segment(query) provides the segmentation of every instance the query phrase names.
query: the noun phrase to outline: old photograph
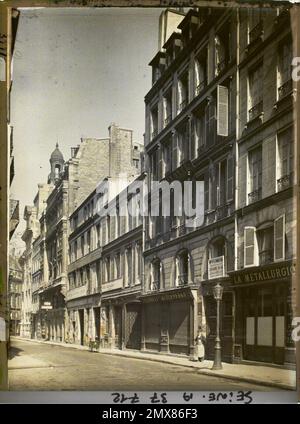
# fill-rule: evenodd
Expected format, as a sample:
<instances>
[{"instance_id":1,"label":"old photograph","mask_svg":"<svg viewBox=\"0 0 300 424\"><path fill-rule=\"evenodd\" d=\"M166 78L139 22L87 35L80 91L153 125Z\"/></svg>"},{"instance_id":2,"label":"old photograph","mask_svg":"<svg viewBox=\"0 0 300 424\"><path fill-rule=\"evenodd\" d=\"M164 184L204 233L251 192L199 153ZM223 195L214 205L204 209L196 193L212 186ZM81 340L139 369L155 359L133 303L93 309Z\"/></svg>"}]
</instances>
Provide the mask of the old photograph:
<instances>
[{"instance_id":1,"label":"old photograph","mask_svg":"<svg viewBox=\"0 0 300 424\"><path fill-rule=\"evenodd\" d=\"M295 111L296 92L293 68L296 49L290 3L269 6L228 4L211 7L205 2L197 7L16 7L11 9L9 46L11 57L9 69L8 145L9 163L9 251L7 291L1 295L0 336L7 341L8 391L186 391L215 391L296 392L296 277L296 174Z\"/></svg>"}]
</instances>

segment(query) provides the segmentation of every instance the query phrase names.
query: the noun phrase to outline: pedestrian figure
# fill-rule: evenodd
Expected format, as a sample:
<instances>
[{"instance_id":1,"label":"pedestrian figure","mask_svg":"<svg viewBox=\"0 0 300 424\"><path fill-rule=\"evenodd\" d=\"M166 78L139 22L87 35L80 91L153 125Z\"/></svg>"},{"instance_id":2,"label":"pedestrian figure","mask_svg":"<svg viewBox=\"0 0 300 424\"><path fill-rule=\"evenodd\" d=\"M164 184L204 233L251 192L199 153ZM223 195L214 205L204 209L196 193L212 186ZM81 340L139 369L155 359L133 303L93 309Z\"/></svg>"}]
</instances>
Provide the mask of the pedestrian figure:
<instances>
[{"instance_id":1,"label":"pedestrian figure","mask_svg":"<svg viewBox=\"0 0 300 424\"><path fill-rule=\"evenodd\" d=\"M205 356L205 348L203 342L203 338L201 330L199 330L198 335L196 339L197 353L198 361L202 362L204 360Z\"/></svg>"}]
</instances>

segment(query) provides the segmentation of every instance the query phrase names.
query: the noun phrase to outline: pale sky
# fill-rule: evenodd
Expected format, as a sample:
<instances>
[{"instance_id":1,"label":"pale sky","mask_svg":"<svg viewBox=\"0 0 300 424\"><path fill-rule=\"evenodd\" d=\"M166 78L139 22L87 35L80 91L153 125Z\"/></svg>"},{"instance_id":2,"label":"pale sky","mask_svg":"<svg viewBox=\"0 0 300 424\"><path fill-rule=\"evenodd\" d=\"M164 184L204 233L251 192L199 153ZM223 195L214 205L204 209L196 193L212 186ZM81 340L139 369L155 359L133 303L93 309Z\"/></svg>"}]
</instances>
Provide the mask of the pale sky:
<instances>
[{"instance_id":1,"label":"pale sky","mask_svg":"<svg viewBox=\"0 0 300 424\"><path fill-rule=\"evenodd\" d=\"M11 189L11 197L20 200L21 221L16 232L18 236L24 229L23 213L25 204L32 204L39 182L46 182L49 171L49 158L57 141L66 161L70 156L70 147L78 145L81 137L106 137L108 133L108 126L112 122L134 130L134 140L143 143L144 123L144 97L151 87L151 68L147 65L157 52L158 44L158 19L162 9L155 8L49 9L22 10L18 28L13 67L13 84L11 100L11 123L14 127L15 176Z\"/></svg>"}]
</instances>

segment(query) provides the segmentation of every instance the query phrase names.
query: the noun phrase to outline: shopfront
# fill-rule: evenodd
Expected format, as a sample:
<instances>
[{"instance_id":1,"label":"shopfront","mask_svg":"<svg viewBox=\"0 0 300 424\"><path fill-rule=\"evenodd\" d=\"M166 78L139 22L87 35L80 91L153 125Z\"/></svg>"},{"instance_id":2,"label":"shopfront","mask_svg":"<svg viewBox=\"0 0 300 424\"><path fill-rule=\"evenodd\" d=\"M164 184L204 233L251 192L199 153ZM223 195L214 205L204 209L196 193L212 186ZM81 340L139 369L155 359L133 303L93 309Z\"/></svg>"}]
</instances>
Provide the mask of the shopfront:
<instances>
[{"instance_id":1,"label":"shopfront","mask_svg":"<svg viewBox=\"0 0 300 424\"><path fill-rule=\"evenodd\" d=\"M295 264L289 261L279 263L267 266L258 267L234 273L234 283L236 295L236 359L265 362L283 365L293 364L295 362L294 353L294 345L291 337L292 327L292 315L291 278L295 271Z\"/></svg>"},{"instance_id":2,"label":"shopfront","mask_svg":"<svg viewBox=\"0 0 300 424\"><path fill-rule=\"evenodd\" d=\"M197 289L191 289L191 287L183 287L166 292L156 293L151 293L141 296L142 304L142 349L145 350L188 355L193 355L197 330L197 304L198 294Z\"/></svg>"},{"instance_id":3,"label":"shopfront","mask_svg":"<svg viewBox=\"0 0 300 424\"><path fill-rule=\"evenodd\" d=\"M137 298L138 288L129 288L116 291L107 290L102 293L100 325L100 334L101 346L107 348L128 349L141 350L141 303Z\"/></svg>"},{"instance_id":4,"label":"shopfront","mask_svg":"<svg viewBox=\"0 0 300 424\"><path fill-rule=\"evenodd\" d=\"M222 361L232 363L233 359L234 333L234 329L235 311L234 307L235 301L231 278L225 277L202 282L201 286L202 286L201 292L203 297L203 311L204 317L202 320L205 324L205 328L203 328L206 337L205 344L205 353L206 359L214 360L215 350L215 345L217 325L217 302L214 297L213 290L217 283L223 287L222 299L220 303L220 327L221 349Z\"/></svg>"}]
</instances>

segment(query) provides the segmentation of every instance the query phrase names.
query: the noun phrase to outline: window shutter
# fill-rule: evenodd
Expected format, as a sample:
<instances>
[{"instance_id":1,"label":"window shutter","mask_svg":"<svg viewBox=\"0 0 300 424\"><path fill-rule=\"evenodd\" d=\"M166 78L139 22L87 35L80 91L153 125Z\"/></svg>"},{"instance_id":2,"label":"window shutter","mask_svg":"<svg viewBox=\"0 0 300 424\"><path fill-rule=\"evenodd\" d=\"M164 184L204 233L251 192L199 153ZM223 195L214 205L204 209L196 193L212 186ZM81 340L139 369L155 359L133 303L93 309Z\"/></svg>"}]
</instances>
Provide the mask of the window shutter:
<instances>
[{"instance_id":1,"label":"window shutter","mask_svg":"<svg viewBox=\"0 0 300 424\"><path fill-rule=\"evenodd\" d=\"M233 200L234 196L234 169L235 171L234 164L234 160L232 156L229 156L227 159L227 201Z\"/></svg>"},{"instance_id":2,"label":"window shutter","mask_svg":"<svg viewBox=\"0 0 300 424\"><path fill-rule=\"evenodd\" d=\"M245 227L244 230L244 267L253 266L258 265L258 254L257 247L256 232L256 228L254 227Z\"/></svg>"},{"instance_id":3,"label":"window shutter","mask_svg":"<svg viewBox=\"0 0 300 424\"><path fill-rule=\"evenodd\" d=\"M228 136L228 88L220 85L217 88L217 134L221 136Z\"/></svg>"},{"instance_id":4,"label":"window shutter","mask_svg":"<svg viewBox=\"0 0 300 424\"><path fill-rule=\"evenodd\" d=\"M274 220L274 261L278 261L286 259L285 258L285 215L283 215Z\"/></svg>"}]
</instances>

